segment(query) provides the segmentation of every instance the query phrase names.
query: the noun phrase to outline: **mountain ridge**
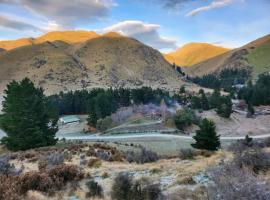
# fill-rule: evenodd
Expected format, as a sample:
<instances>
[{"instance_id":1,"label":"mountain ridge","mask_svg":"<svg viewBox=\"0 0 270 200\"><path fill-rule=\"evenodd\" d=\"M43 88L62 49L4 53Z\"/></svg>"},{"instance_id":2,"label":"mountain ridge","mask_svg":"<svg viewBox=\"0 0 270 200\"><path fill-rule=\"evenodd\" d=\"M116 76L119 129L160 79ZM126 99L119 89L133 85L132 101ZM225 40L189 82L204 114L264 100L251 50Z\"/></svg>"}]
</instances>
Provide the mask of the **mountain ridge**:
<instances>
[{"instance_id":1,"label":"mountain ridge","mask_svg":"<svg viewBox=\"0 0 270 200\"><path fill-rule=\"evenodd\" d=\"M230 50L226 48L218 46L213 45L208 43L198 43L192 42L194 43L189 43L181 47L175 51L167 54L164 54L165 58L172 64L174 63L179 66L184 67L188 67L201 62L208 59L224 53Z\"/></svg>"},{"instance_id":2,"label":"mountain ridge","mask_svg":"<svg viewBox=\"0 0 270 200\"><path fill-rule=\"evenodd\" d=\"M214 57L192 66L188 68L184 69L186 73L192 76L202 76L207 74L216 72L226 68L242 68L251 69L253 78L256 78L260 73L269 72L270 70L270 34L269 34L248 43L240 48L234 49L223 54Z\"/></svg>"}]
</instances>

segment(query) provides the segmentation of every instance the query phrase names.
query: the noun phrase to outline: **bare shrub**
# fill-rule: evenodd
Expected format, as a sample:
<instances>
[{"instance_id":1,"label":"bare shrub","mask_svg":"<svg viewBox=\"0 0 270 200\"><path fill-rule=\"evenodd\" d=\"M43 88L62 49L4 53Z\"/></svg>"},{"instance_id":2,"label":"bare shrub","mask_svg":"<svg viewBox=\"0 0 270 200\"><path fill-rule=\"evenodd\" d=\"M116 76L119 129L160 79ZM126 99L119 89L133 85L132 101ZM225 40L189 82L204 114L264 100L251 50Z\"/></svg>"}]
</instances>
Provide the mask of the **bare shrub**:
<instances>
[{"instance_id":1,"label":"bare shrub","mask_svg":"<svg viewBox=\"0 0 270 200\"><path fill-rule=\"evenodd\" d=\"M58 165L48 171L49 178L50 176L54 182L59 184L60 187L70 181L76 181L80 180L84 177L83 173L79 170L78 171L78 167L74 165L69 165L61 164L63 165Z\"/></svg>"},{"instance_id":2,"label":"bare shrub","mask_svg":"<svg viewBox=\"0 0 270 200\"><path fill-rule=\"evenodd\" d=\"M139 180L134 182L131 191L131 199L138 200L142 199L145 200L159 200L163 199L163 196L159 184L150 183L148 180Z\"/></svg>"},{"instance_id":3,"label":"bare shrub","mask_svg":"<svg viewBox=\"0 0 270 200\"><path fill-rule=\"evenodd\" d=\"M251 169L252 170L256 173L257 173L262 170L265 171L269 169L270 169L270 154L269 152L265 152L263 149L257 148L251 148L241 153L237 153L234 159L234 163L239 167L242 168L246 167Z\"/></svg>"},{"instance_id":4,"label":"bare shrub","mask_svg":"<svg viewBox=\"0 0 270 200\"><path fill-rule=\"evenodd\" d=\"M53 181L47 174L38 172L30 172L23 174L20 178L19 176L18 185L18 189L20 194L24 194L28 192L30 190L35 190L45 192L52 192L54 187L54 185Z\"/></svg>"},{"instance_id":5,"label":"bare shrub","mask_svg":"<svg viewBox=\"0 0 270 200\"><path fill-rule=\"evenodd\" d=\"M159 184L152 183L147 179L142 179L135 181L133 179L130 175L121 173L114 179L114 182L112 188L111 196L113 200L125 200L129 199L136 200L159 200L163 199L163 196Z\"/></svg>"},{"instance_id":6,"label":"bare shrub","mask_svg":"<svg viewBox=\"0 0 270 200\"><path fill-rule=\"evenodd\" d=\"M0 156L0 174L9 175L16 176L14 175L19 175L22 171L23 170L16 169L14 165L11 165L9 161L10 161L10 157L8 156Z\"/></svg>"},{"instance_id":7,"label":"bare shrub","mask_svg":"<svg viewBox=\"0 0 270 200\"><path fill-rule=\"evenodd\" d=\"M54 152L50 154L49 155L44 157L39 160L38 166L40 170L43 170L47 168L51 168L55 166L63 164L64 162L65 157L63 153L55 152Z\"/></svg>"},{"instance_id":8,"label":"bare shrub","mask_svg":"<svg viewBox=\"0 0 270 200\"><path fill-rule=\"evenodd\" d=\"M143 147L142 147L140 151L138 152L131 151L127 151L125 154L125 157L128 162L134 162L142 164L145 163L156 162L159 158L158 154L154 152Z\"/></svg>"},{"instance_id":9,"label":"bare shrub","mask_svg":"<svg viewBox=\"0 0 270 200\"><path fill-rule=\"evenodd\" d=\"M195 151L189 148L187 149L180 149L179 156L179 158L183 160L192 159L196 156Z\"/></svg>"},{"instance_id":10,"label":"bare shrub","mask_svg":"<svg viewBox=\"0 0 270 200\"><path fill-rule=\"evenodd\" d=\"M130 199L132 184L132 178L128 174L120 173L114 180L112 187L111 196L112 199L115 200L125 200Z\"/></svg>"},{"instance_id":11,"label":"bare shrub","mask_svg":"<svg viewBox=\"0 0 270 200\"><path fill-rule=\"evenodd\" d=\"M101 186L95 181L93 180L91 180L87 182L86 185L88 189L88 193L87 191L86 196L87 198L92 197L102 197L103 195L103 190Z\"/></svg>"},{"instance_id":12,"label":"bare shrub","mask_svg":"<svg viewBox=\"0 0 270 200\"><path fill-rule=\"evenodd\" d=\"M4 174L0 174L0 199L7 200L21 200L21 196L18 194L17 189L17 177L2 175Z\"/></svg>"},{"instance_id":13,"label":"bare shrub","mask_svg":"<svg viewBox=\"0 0 270 200\"><path fill-rule=\"evenodd\" d=\"M233 164L228 164L228 165L216 167L209 172L210 178L213 182L209 190L210 199L217 200L232 200L239 199L252 200L256 199L261 200L266 200L270 199L270 188L268 184L261 180L253 174L253 172L246 168L240 168Z\"/></svg>"}]
</instances>

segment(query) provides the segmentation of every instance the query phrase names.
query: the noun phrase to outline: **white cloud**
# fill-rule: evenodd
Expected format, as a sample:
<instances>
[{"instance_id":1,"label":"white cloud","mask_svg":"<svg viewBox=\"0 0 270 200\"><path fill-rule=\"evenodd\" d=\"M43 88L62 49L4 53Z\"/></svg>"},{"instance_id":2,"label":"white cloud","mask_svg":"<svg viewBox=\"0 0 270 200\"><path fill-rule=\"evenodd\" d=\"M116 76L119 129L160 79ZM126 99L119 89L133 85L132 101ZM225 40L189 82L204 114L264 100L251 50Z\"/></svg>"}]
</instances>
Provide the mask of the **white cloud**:
<instances>
[{"instance_id":1,"label":"white cloud","mask_svg":"<svg viewBox=\"0 0 270 200\"><path fill-rule=\"evenodd\" d=\"M102 18L107 15L111 8L115 6L114 0L0 0L0 4L8 4L18 6L22 9L26 9L47 21L53 21L58 24L65 27L70 28L74 27L79 24L89 23Z\"/></svg>"},{"instance_id":2,"label":"white cloud","mask_svg":"<svg viewBox=\"0 0 270 200\"><path fill-rule=\"evenodd\" d=\"M243 1L245 0L214 0L214 1L209 4L209 5L197 8L193 10L186 14L188 15L185 16L191 17L189 16L194 16L202 12L211 10L219 8L225 7L234 3L238 1L244 2Z\"/></svg>"},{"instance_id":3,"label":"white cloud","mask_svg":"<svg viewBox=\"0 0 270 200\"><path fill-rule=\"evenodd\" d=\"M6 28L20 31L24 31L27 30L40 32L41 30L41 29L29 23L25 22L21 20L16 19L13 17L5 15L0 13L0 26Z\"/></svg>"},{"instance_id":4,"label":"white cloud","mask_svg":"<svg viewBox=\"0 0 270 200\"><path fill-rule=\"evenodd\" d=\"M158 49L172 49L176 48L176 40L169 38L164 37L159 34L158 30L160 29L160 25L155 24L151 24L145 23L141 21L123 21L102 30L102 32L117 32L127 36L135 38L141 41L146 44Z\"/></svg>"}]
</instances>

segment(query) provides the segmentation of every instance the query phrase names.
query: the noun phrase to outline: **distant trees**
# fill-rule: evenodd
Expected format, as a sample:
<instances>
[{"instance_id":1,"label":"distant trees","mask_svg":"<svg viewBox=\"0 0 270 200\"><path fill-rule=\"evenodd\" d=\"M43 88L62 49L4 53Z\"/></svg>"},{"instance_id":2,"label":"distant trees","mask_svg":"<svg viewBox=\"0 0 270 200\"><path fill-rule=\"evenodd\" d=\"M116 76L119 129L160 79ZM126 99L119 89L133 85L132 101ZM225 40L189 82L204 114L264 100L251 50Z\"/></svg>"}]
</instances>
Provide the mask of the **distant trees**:
<instances>
[{"instance_id":1,"label":"distant trees","mask_svg":"<svg viewBox=\"0 0 270 200\"><path fill-rule=\"evenodd\" d=\"M191 99L191 107L194 109L201 109L203 110L216 109L218 115L225 118L229 118L232 112L232 104L230 96L222 96L219 89L215 89L211 96L207 97L203 90L201 89L199 92L199 96L192 96Z\"/></svg>"},{"instance_id":2,"label":"distant trees","mask_svg":"<svg viewBox=\"0 0 270 200\"><path fill-rule=\"evenodd\" d=\"M220 139L216 132L216 128L214 122L210 120L204 118L199 126L200 129L196 131L196 135L192 138L195 140L195 143L190 145L192 145L192 147L199 149L202 149L214 151L218 150L220 147Z\"/></svg>"},{"instance_id":3,"label":"distant trees","mask_svg":"<svg viewBox=\"0 0 270 200\"><path fill-rule=\"evenodd\" d=\"M127 107L134 103L135 105L142 104L146 104L150 103L159 104L164 99L165 104L172 99L167 91L157 89L155 90L149 87L141 87L143 88L131 89L124 88L112 89L95 89L88 91L85 90L65 93L62 92L56 95L49 96L49 99L52 104L56 105L59 115L72 114L88 114L88 124L93 127L96 127L97 121L111 115L113 113L120 107Z\"/></svg>"},{"instance_id":4,"label":"distant trees","mask_svg":"<svg viewBox=\"0 0 270 200\"><path fill-rule=\"evenodd\" d=\"M250 70L244 69L224 69L219 72L202 76L203 77L189 77L190 80L195 83L203 87L212 88L212 89L223 88L228 91L229 90L230 90L233 85L238 84L245 84L245 82L249 79L251 74Z\"/></svg>"},{"instance_id":5,"label":"distant trees","mask_svg":"<svg viewBox=\"0 0 270 200\"><path fill-rule=\"evenodd\" d=\"M55 134L58 131L57 126L58 116L54 111L53 113L52 104L48 102L47 98L45 97L41 88L35 88L34 84L27 78L24 78L21 82L13 81L7 85L7 89L5 91L5 95L3 105L3 113L0 118L0 127L8 134L1 141L8 149L13 150L24 150L32 148L40 147L44 146L53 145L56 143Z\"/></svg>"},{"instance_id":6,"label":"distant trees","mask_svg":"<svg viewBox=\"0 0 270 200\"><path fill-rule=\"evenodd\" d=\"M266 74L263 74L259 75L257 82L253 85L251 81L249 82L247 86L243 88L239 91L238 96L240 99L244 99L247 103L255 106L264 105L270 105L270 74L264 73Z\"/></svg>"}]
</instances>

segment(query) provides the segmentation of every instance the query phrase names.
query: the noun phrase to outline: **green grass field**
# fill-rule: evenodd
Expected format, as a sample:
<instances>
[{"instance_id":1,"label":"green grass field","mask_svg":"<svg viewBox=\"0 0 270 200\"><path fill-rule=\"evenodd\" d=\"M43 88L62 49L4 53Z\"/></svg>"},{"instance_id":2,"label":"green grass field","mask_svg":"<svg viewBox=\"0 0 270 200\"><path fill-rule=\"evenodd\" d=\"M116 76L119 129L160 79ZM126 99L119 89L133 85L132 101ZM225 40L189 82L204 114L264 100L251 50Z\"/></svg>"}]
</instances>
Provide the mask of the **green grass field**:
<instances>
[{"instance_id":1,"label":"green grass field","mask_svg":"<svg viewBox=\"0 0 270 200\"><path fill-rule=\"evenodd\" d=\"M265 72L269 72L270 70L270 41L268 41L268 42L264 44L259 46L250 53L247 58L249 63L250 63L253 68L253 77L256 78L257 78L258 75Z\"/></svg>"}]
</instances>

